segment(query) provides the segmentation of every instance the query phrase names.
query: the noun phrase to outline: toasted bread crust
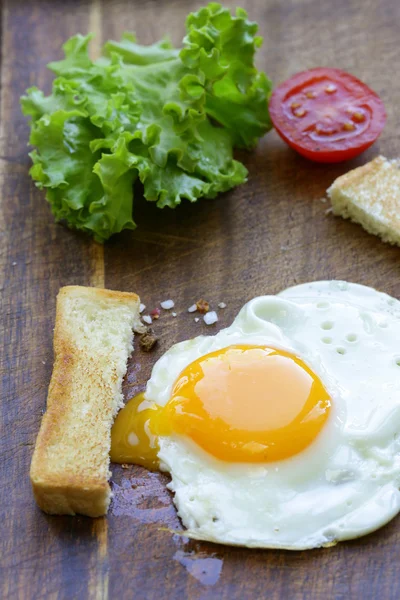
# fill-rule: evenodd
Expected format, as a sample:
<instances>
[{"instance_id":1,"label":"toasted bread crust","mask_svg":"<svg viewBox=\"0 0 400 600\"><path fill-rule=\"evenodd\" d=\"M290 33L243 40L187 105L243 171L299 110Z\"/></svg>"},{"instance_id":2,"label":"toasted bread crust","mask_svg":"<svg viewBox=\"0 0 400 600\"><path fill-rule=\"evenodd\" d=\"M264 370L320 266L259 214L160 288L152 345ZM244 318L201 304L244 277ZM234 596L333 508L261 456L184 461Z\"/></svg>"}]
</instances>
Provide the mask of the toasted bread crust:
<instances>
[{"instance_id":1,"label":"toasted bread crust","mask_svg":"<svg viewBox=\"0 0 400 600\"><path fill-rule=\"evenodd\" d=\"M333 213L349 219L362 225L368 232L378 236L388 243L400 245L400 166L398 161L390 161L382 156L378 156L367 164L355 169L336 179L327 192L332 202Z\"/></svg>"},{"instance_id":2,"label":"toasted bread crust","mask_svg":"<svg viewBox=\"0 0 400 600\"><path fill-rule=\"evenodd\" d=\"M58 295L54 336L54 346L55 360L47 400L47 410L42 420L32 460L30 476L36 501L43 510L52 514L83 514L94 517L107 513L111 495L109 484L109 454L112 422L121 403L121 388L122 378L126 371L126 361L132 349L132 329L139 321L139 297L135 294L75 286L69 286L61 289Z\"/></svg>"}]
</instances>

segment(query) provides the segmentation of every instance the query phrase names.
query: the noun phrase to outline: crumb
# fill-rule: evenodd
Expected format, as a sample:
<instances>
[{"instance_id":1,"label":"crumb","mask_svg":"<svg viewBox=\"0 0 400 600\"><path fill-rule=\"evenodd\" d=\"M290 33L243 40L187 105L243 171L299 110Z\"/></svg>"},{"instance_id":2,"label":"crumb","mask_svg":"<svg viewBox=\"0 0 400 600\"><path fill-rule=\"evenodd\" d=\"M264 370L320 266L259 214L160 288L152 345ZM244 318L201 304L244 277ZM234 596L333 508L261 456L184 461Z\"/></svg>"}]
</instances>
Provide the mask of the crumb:
<instances>
[{"instance_id":1,"label":"crumb","mask_svg":"<svg viewBox=\"0 0 400 600\"><path fill-rule=\"evenodd\" d=\"M210 309L209 303L203 299L201 299L196 302L196 307L198 312L202 314L203 314L207 313Z\"/></svg>"},{"instance_id":2,"label":"crumb","mask_svg":"<svg viewBox=\"0 0 400 600\"><path fill-rule=\"evenodd\" d=\"M142 319L145 323L150 325L151 323L152 325L152 317L148 315L144 315L142 318Z\"/></svg>"},{"instance_id":3,"label":"crumb","mask_svg":"<svg viewBox=\"0 0 400 600\"><path fill-rule=\"evenodd\" d=\"M321 198L320 197L320 201L323 203L327 203L327 198L325 197Z\"/></svg>"},{"instance_id":4,"label":"crumb","mask_svg":"<svg viewBox=\"0 0 400 600\"><path fill-rule=\"evenodd\" d=\"M149 327L146 332L141 335L139 340L140 348L145 352L151 352L157 343L158 339L154 334L153 330Z\"/></svg>"},{"instance_id":5,"label":"crumb","mask_svg":"<svg viewBox=\"0 0 400 600\"><path fill-rule=\"evenodd\" d=\"M218 305L219 308L222 309L226 308L227 304L226 306L226 303L222 302L221 301Z\"/></svg>"},{"instance_id":6,"label":"crumb","mask_svg":"<svg viewBox=\"0 0 400 600\"><path fill-rule=\"evenodd\" d=\"M326 208L325 215L327 215L333 212L333 208L331 207L327 209Z\"/></svg>"},{"instance_id":7,"label":"crumb","mask_svg":"<svg viewBox=\"0 0 400 600\"><path fill-rule=\"evenodd\" d=\"M129 468L129 464L128 464L125 463L121 464L122 469L127 469Z\"/></svg>"},{"instance_id":8,"label":"crumb","mask_svg":"<svg viewBox=\"0 0 400 600\"><path fill-rule=\"evenodd\" d=\"M191 305L188 309L188 312L191 313L195 312L197 311L197 307L196 304Z\"/></svg>"},{"instance_id":9,"label":"crumb","mask_svg":"<svg viewBox=\"0 0 400 600\"><path fill-rule=\"evenodd\" d=\"M41 361L44 366L46 363L46 361Z\"/></svg>"},{"instance_id":10,"label":"crumb","mask_svg":"<svg viewBox=\"0 0 400 600\"><path fill-rule=\"evenodd\" d=\"M167 300L162 302L161 301L160 305L164 310L168 310L172 309L175 305L174 301L170 299Z\"/></svg>"},{"instance_id":11,"label":"crumb","mask_svg":"<svg viewBox=\"0 0 400 600\"><path fill-rule=\"evenodd\" d=\"M218 317L216 312L214 311L210 311L212 312L208 312L204 315L203 319L206 324L206 325L210 325L214 324L218 321Z\"/></svg>"}]
</instances>

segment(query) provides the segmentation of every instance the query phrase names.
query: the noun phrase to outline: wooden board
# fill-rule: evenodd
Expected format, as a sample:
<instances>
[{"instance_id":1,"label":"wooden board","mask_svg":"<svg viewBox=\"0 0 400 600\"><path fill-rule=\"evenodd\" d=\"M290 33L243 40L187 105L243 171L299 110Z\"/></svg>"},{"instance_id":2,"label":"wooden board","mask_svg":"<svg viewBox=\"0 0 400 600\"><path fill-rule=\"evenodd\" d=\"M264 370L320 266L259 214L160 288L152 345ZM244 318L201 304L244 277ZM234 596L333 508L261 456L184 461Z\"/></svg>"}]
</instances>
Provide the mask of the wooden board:
<instances>
[{"instance_id":1,"label":"wooden board","mask_svg":"<svg viewBox=\"0 0 400 600\"><path fill-rule=\"evenodd\" d=\"M1 5L1 128L0 132L1 244L0 258L2 334L1 455L1 598L16 599L60 598L127 599L189 598L193 599L302 598L400 598L400 582L397 563L400 527L398 518L376 534L329 549L304 552L254 551L193 542L169 531L181 529L165 485L168 478L136 468L113 468L114 501L109 516L103 519L49 517L41 513L34 504L28 477L30 459L45 402L52 365L52 336L56 293L62 284L104 285L111 288L138 292L149 308L170 297L176 301L177 318L165 313L155 326L161 340L156 352L148 355L134 351L124 389L128 398L144 388L154 362L172 343L211 331L188 315L185 309L200 297L229 305L221 312L218 328L228 325L245 302L256 295L276 292L294 283L331 278L346 279L375 287L400 297L400 252L366 233L358 226L330 216L321 198L334 177L381 152L390 158L399 154L400 79L398 73L400 10L399 0L383 0L379 3L361 0L241 0L253 19L258 21L265 41L257 62L276 83L298 71L321 64L351 70L380 93L388 111L388 123L378 144L351 164L327 166L312 164L294 154L271 132L254 152L242 156L251 173L249 183L217 199L163 211L138 200L133 213L140 228L113 238L103 249L85 237L55 225L42 193L35 189L28 176L27 124L20 112L18 97L32 84L49 87L52 75L44 69L49 60L61 56L61 43L74 33L95 30L98 42L134 29L143 43L150 43L169 31L176 44L182 38L185 15L201 3L181 0L130 0L80 2L72 0L4 0Z\"/></svg>"}]
</instances>

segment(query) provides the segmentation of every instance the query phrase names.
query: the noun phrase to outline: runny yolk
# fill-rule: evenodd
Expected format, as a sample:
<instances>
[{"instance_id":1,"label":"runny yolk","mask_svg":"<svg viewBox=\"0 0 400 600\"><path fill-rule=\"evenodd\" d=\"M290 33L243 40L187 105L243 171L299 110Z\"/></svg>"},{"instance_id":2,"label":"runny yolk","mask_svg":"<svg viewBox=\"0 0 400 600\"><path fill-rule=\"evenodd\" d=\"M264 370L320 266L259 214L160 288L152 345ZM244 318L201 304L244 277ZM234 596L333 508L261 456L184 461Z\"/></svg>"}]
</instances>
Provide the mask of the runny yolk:
<instances>
[{"instance_id":1,"label":"runny yolk","mask_svg":"<svg viewBox=\"0 0 400 600\"><path fill-rule=\"evenodd\" d=\"M157 438L151 431L150 425L153 415L157 413L160 409L156 405L146 400L142 392L129 401L118 414L114 422L111 433L111 446L110 457L112 462L123 464L130 463L141 465L151 470L157 470L159 465L157 454L159 449Z\"/></svg>"},{"instance_id":2,"label":"runny yolk","mask_svg":"<svg viewBox=\"0 0 400 600\"><path fill-rule=\"evenodd\" d=\"M118 415L112 431L111 460L115 462L130 462L143 465L153 469L157 468L158 436L183 435L188 437L205 451L217 458L229 462L266 462L284 459L301 452L317 437L328 417L331 404L330 397L319 379L301 359L290 353L265 346L235 345L205 355L188 365L175 382L170 399L163 408L144 400L143 394L131 400Z\"/></svg>"}]
</instances>

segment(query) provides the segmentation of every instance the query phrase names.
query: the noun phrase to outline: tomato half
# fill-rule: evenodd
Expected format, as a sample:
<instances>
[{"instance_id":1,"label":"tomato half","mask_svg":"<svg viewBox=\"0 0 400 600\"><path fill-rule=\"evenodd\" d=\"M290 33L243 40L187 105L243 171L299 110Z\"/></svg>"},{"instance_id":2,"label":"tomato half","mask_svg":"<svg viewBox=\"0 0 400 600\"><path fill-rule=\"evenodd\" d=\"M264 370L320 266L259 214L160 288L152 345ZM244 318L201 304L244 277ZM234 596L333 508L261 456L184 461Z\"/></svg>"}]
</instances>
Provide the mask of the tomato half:
<instances>
[{"instance_id":1,"label":"tomato half","mask_svg":"<svg viewBox=\"0 0 400 600\"><path fill-rule=\"evenodd\" d=\"M371 146L380 134L386 121L386 112L382 101L376 93L354 76L338 69L320 67L296 74L280 85L273 91L269 105L270 115L275 128L284 141L302 155L312 160L320 162L338 162L353 158Z\"/></svg>"}]
</instances>

